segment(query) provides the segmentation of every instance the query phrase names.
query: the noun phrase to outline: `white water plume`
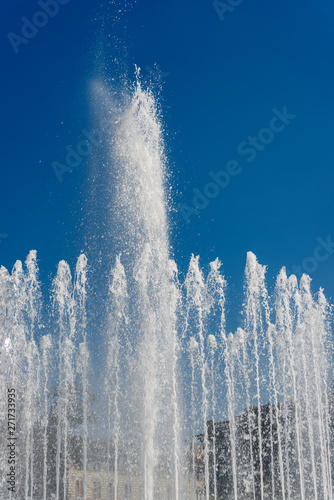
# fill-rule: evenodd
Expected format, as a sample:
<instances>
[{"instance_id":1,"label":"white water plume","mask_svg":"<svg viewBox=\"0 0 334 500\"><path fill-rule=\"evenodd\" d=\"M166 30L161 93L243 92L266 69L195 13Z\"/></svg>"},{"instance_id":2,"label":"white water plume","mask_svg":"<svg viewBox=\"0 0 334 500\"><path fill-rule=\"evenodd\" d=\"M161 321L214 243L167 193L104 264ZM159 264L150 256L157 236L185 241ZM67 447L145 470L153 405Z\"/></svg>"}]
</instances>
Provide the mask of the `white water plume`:
<instances>
[{"instance_id":1,"label":"white water plume","mask_svg":"<svg viewBox=\"0 0 334 500\"><path fill-rule=\"evenodd\" d=\"M117 233L117 253L112 246L97 266L104 276L95 276L95 262L89 264L85 255L79 255L73 279L70 267L65 261L60 261L51 292L51 304L42 304L36 251L30 253L24 266L17 260L12 273L0 268L0 388L4 401L8 387L16 388L17 498L29 500L72 500L97 498L119 500L250 500L333 500L332 474L334 398L331 389L332 366L331 309L322 290L313 295L309 277L287 277L285 269L280 270L274 291L267 290L265 266L259 264L254 254L248 252L245 273L244 301L241 307L243 325L234 332L230 332L225 310L231 298L220 260L212 261L208 269L202 268L199 257L192 256L185 279L181 280L170 250L166 188L166 161L161 117L152 91L143 88L137 74L137 83L123 97L115 115L105 113L110 122L107 146L103 149L107 164L114 166L114 172L105 172L107 186L112 175L115 182L104 218L115 223L109 231ZM101 324L102 334L87 314L92 290L101 298L95 314ZM0 449L0 477L7 473L7 453ZM1 437L6 441L5 406L1 410ZM7 484L0 478L0 497L7 498ZM107 105L107 91L100 85L98 97Z\"/></svg>"}]
</instances>

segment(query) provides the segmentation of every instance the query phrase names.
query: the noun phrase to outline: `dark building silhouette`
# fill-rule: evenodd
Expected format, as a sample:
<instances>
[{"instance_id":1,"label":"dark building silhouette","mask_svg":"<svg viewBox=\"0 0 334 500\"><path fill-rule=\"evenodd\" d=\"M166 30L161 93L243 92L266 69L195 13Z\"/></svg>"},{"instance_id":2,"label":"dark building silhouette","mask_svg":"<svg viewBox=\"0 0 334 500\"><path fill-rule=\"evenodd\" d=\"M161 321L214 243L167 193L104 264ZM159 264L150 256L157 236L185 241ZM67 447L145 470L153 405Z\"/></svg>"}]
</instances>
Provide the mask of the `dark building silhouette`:
<instances>
[{"instance_id":1,"label":"dark building silhouette","mask_svg":"<svg viewBox=\"0 0 334 500\"><path fill-rule=\"evenodd\" d=\"M209 463L209 485L212 498L216 489L218 499L226 499L233 498L233 483L237 481L238 492L244 499L253 498L253 489L257 498L261 498L261 485L264 489L265 497L272 498L273 490L279 499L282 488L282 470L286 492L289 487L291 493L300 491L300 478L298 460L301 453L303 457L303 479L306 493L313 491L312 467L310 455L313 453L316 468L317 482L322 489L321 457L325 445L333 451L333 431L334 397L328 396L328 411L326 415L320 413L318 407L307 407L305 401L300 400L297 405L290 401L276 405L266 404L259 407L254 405L230 421L215 422L211 420L207 422L207 446L205 446L205 433L196 436L203 446L203 450L207 449L207 456ZM326 418L328 422L327 435L320 436L321 424L325 435ZM312 426L313 449L310 445L310 430ZM203 474L206 460L202 460ZM234 454L234 464L235 478L233 474L233 458ZM330 465L333 477L333 465Z\"/></svg>"}]
</instances>

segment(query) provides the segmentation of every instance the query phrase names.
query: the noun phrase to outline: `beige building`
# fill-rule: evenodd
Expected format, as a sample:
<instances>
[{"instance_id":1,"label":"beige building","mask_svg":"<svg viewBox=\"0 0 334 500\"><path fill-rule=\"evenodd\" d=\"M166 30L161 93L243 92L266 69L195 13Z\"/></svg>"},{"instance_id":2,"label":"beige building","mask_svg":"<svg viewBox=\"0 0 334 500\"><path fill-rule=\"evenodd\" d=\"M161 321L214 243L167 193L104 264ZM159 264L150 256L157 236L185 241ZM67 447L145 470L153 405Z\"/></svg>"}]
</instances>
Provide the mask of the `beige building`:
<instances>
[{"instance_id":1,"label":"beige building","mask_svg":"<svg viewBox=\"0 0 334 500\"><path fill-rule=\"evenodd\" d=\"M87 472L87 500L140 500L144 500L144 490L142 477L134 474L130 476L126 471L120 471L118 477L117 498L115 499L115 490L114 475L108 472L106 467L97 468L93 466L89 466ZM83 500L84 496L83 487L83 470L73 464L69 469L68 482L68 500ZM170 481L166 476L161 475L157 480L156 491L155 496L156 500L173 500L174 496L171 488ZM193 487L192 482L192 475L189 475L184 482L186 491L181 498L181 500L189 500L193 498L192 491ZM202 500L204 499L202 478L196 478L196 500Z\"/></svg>"},{"instance_id":2,"label":"beige building","mask_svg":"<svg viewBox=\"0 0 334 500\"><path fill-rule=\"evenodd\" d=\"M142 471L139 472L133 469L130 471L120 465L117 478L117 496L115 497L115 478L113 470L108 470L106 454L102 452L98 462L96 454L94 460L88 461L87 472L87 500L144 500L144 480ZM68 470L67 493L67 500L84 500L84 495L83 487L84 481L84 472L81 465L71 464ZM162 471L155 476L155 500L174 500L175 497L171 480L165 472ZM197 445L196 450L195 496L196 500L200 500L204 499L203 490L203 468L202 466L203 456L201 452L201 445ZM188 466L188 471L181 477L183 494L179 500L193 500L193 474ZM106 447L106 443L101 440L90 440L89 444L94 446L92 442L98 442L100 451Z\"/></svg>"}]
</instances>

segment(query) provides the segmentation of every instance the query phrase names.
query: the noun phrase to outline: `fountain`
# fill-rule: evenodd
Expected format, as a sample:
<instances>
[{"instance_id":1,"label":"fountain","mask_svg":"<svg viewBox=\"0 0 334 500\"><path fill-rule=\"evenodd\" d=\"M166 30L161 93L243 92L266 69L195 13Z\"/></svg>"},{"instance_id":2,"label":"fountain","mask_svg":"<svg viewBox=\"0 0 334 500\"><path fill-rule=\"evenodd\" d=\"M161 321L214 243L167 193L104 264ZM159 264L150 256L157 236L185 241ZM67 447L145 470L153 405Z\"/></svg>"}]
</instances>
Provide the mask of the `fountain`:
<instances>
[{"instance_id":1,"label":"fountain","mask_svg":"<svg viewBox=\"0 0 334 500\"><path fill-rule=\"evenodd\" d=\"M113 124L113 133L108 150L119 173L114 187L116 228L124 244L123 252L114 255L112 267L104 282L103 300L98 311L103 323L100 345L95 345L95 333L88 314L89 289L93 274L85 255L79 255L74 275L66 262L60 261L53 283L50 302L43 300L38 275L36 251L30 251L24 267L19 260L10 274L3 266L0 270L0 383L1 397L0 498L27 500L226 500L328 500L333 498L332 473L332 435L333 397L331 393L331 309L322 291L312 295L309 276L304 275L299 282L282 269L271 294L267 291L265 279L266 268L258 263L253 253L247 255L242 313L243 323L234 334L229 332L225 317L225 294L228 286L218 259L211 263L206 275L200 265L199 257L192 256L186 278L180 283L177 266L170 256L165 188L166 182L164 146L161 125L154 97L149 89L143 89L138 78L132 93ZM10 463L8 442L13 443L14 462ZM11 426L8 410L15 405Z\"/></svg>"}]
</instances>

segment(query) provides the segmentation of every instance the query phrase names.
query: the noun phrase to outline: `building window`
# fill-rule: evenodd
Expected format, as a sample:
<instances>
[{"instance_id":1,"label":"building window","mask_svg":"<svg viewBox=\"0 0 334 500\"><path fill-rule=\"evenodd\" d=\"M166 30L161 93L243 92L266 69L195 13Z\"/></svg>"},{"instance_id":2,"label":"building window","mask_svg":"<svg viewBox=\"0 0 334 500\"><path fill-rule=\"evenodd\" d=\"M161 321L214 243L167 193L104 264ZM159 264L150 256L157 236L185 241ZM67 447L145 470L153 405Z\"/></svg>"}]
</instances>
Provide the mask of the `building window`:
<instances>
[{"instance_id":1,"label":"building window","mask_svg":"<svg viewBox=\"0 0 334 500\"><path fill-rule=\"evenodd\" d=\"M101 500L101 486L100 482L94 482L93 487L93 500Z\"/></svg>"},{"instance_id":2,"label":"building window","mask_svg":"<svg viewBox=\"0 0 334 500\"><path fill-rule=\"evenodd\" d=\"M75 485L75 500L82 500L83 498L83 481L81 480L76 480Z\"/></svg>"}]
</instances>

